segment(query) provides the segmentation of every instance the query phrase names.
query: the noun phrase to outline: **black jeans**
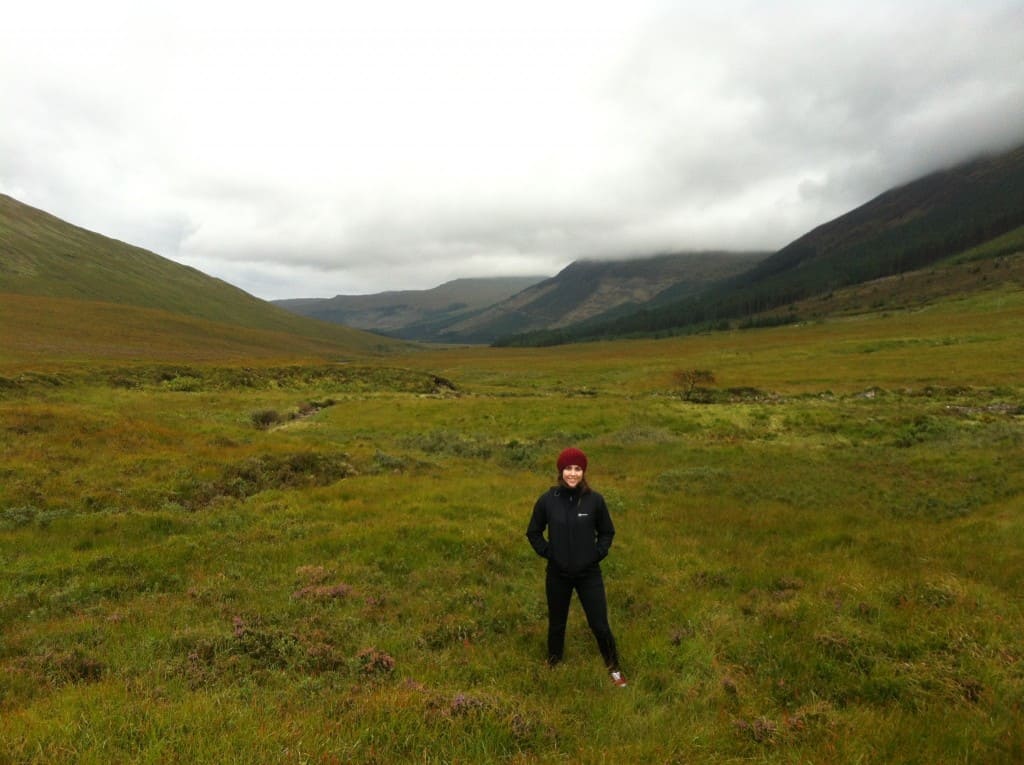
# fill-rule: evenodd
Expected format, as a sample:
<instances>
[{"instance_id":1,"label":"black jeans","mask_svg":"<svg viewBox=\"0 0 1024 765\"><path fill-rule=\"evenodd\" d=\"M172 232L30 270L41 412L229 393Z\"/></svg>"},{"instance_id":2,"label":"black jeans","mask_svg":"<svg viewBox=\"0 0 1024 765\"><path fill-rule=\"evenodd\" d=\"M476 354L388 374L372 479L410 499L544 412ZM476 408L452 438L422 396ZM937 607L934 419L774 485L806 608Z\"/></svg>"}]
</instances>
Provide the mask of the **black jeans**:
<instances>
[{"instance_id":1,"label":"black jeans","mask_svg":"<svg viewBox=\"0 0 1024 765\"><path fill-rule=\"evenodd\" d=\"M618 670L618 658L615 640L608 621L607 604L603 579L600 568L596 565L578 574L566 574L548 565L546 577L546 591L549 617L548 648L549 663L555 663L561 660L564 649L565 635L572 592L576 591L607 668Z\"/></svg>"}]
</instances>

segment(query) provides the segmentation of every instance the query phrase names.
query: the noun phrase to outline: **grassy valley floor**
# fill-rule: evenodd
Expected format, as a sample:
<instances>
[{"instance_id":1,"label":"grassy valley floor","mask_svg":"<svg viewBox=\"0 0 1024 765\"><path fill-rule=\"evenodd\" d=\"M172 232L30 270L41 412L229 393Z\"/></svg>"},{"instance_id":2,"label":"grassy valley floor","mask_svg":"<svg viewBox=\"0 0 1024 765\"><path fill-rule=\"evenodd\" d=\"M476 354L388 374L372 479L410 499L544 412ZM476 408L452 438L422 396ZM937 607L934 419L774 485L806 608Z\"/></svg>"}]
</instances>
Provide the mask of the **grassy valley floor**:
<instances>
[{"instance_id":1,"label":"grassy valley floor","mask_svg":"<svg viewBox=\"0 0 1024 765\"><path fill-rule=\"evenodd\" d=\"M448 348L353 365L125 365L114 359L83 368L12 358L0 371L0 763L794 762L1009 763L1024 760L1024 517L1024 383L1024 295L1005 289L907 312L705 336L535 350ZM619 534L604 567L611 613L630 687L616 690L608 681L578 605L570 616L566 663L546 669L543 566L523 537L533 500L552 482L554 455L570 443L588 451L591 483L607 498ZM715 381L687 394L675 385L675 371L709 370Z\"/></svg>"}]
</instances>

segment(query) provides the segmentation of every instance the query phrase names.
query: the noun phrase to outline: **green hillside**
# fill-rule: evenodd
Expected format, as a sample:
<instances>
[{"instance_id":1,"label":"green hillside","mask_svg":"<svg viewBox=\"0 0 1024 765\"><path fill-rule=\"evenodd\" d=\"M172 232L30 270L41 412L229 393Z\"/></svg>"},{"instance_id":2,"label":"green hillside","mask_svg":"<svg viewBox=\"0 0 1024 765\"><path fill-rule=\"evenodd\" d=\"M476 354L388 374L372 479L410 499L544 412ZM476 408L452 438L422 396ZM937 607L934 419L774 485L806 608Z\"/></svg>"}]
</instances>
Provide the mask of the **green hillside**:
<instances>
[{"instance_id":1,"label":"green hillside","mask_svg":"<svg viewBox=\"0 0 1024 765\"><path fill-rule=\"evenodd\" d=\"M981 158L928 176L886 192L862 206L807 233L746 272L722 282L703 293L606 322L505 338L501 344L535 345L634 335L668 334L737 321L745 321L761 313L845 287L924 268L999 239L1024 224L1024 145L1001 155Z\"/></svg>"},{"instance_id":2,"label":"green hillside","mask_svg":"<svg viewBox=\"0 0 1024 765\"><path fill-rule=\"evenodd\" d=\"M397 346L386 338L338 327L336 338L328 331L321 338L270 330L255 329L225 322L216 322L170 311L106 302L9 294L0 296L0 325L3 329L3 341L0 345L0 364L7 370L20 368L37 369L70 362L89 365L100 362L153 361L199 363L262 363L273 360L347 359L385 351L390 352Z\"/></svg>"},{"instance_id":3,"label":"green hillside","mask_svg":"<svg viewBox=\"0 0 1024 765\"><path fill-rule=\"evenodd\" d=\"M767 253L719 252L680 252L637 258L599 261L583 260L573 262L558 274L464 320L433 328L434 338L451 342L487 343L506 335L537 330L550 330L585 322L594 322L635 311L641 306L653 305L686 295L699 294L723 279L745 272L765 257Z\"/></svg>"},{"instance_id":4,"label":"green hillside","mask_svg":"<svg viewBox=\"0 0 1024 765\"><path fill-rule=\"evenodd\" d=\"M0 195L0 293L104 302L151 309L249 328L290 334L365 349L387 345L389 341L348 328L302 318L259 299L223 281L140 248L80 228L5 195ZM62 330L75 331L69 323ZM125 320L111 317L116 322Z\"/></svg>"}]
</instances>

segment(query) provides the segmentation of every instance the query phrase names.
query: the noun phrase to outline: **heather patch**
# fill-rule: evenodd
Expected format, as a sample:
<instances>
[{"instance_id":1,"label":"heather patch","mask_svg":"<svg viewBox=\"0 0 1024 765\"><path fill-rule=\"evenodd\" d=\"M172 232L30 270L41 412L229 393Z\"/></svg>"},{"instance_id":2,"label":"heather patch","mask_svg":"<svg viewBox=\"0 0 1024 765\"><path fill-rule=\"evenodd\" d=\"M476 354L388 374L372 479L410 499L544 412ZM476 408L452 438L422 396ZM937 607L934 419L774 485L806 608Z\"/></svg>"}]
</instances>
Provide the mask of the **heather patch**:
<instances>
[{"instance_id":1,"label":"heather patch","mask_svg":"<svg viewBox=\"0 0 1024 765\"><path fill-rule=\"evenodd\" d=\"M356 471L345 454L336 453L324 454L310 452L283 455L269 454L253 457L232 465L226 466L219 477L211 480L194 479L181 484L172 499L187 509L201 509L223 499L245 499L266 490L275 489L293 490L305 487L324 486L354 475Z\"/></svg>"}]
</instances>

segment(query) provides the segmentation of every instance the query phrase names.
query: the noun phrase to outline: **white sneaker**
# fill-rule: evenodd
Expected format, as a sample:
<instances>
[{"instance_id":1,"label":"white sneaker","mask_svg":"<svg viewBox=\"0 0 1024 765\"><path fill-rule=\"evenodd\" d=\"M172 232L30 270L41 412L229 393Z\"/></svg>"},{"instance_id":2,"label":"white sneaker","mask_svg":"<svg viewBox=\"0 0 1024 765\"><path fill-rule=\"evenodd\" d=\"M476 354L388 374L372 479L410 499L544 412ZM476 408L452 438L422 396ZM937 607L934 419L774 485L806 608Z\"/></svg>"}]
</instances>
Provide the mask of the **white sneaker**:
<instances>
[{"instance_id":1,"label":"white sneaker","mask_svg":"<svg viewBox=\"0 0 1024 765\"><path fill-rule=\"evenodd\" d=\"M621 672L622 671L614 670L610 672L610 677L613 683L617 687L627 687L628 684L625 678Z\"/></svg>"}]
</instances>

